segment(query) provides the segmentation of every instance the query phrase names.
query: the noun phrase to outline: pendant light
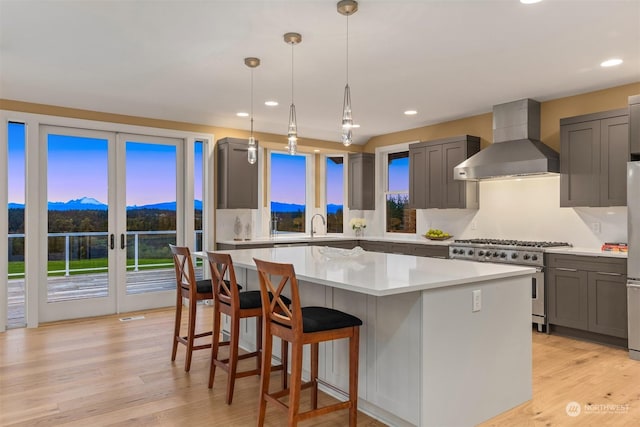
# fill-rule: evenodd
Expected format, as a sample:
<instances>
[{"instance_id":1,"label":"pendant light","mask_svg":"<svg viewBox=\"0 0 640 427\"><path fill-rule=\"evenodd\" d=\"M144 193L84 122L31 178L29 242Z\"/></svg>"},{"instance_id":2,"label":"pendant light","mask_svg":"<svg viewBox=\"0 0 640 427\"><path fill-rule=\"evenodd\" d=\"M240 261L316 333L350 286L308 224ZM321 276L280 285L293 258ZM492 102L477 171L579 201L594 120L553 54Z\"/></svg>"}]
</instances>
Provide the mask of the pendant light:
<instances>
[{"instance_id":1,"label":"pendant light","mask_svg":"<svg viewBox=\"0 0 640 427\"><path fill-rule=\"evenodd\" d=\"M292 48L291 57L291 98L292 98L289 115L288 134L287 132L288 140L288 154L295 155L297 151L297 126L296 113L294 101L294 66L293 49L294 45L299 44L302 40L301 34L292 32L284 34L284 39L285 43L290 44Z\"/></svg>"},{"instance_id":2,"label":"pendant light","mask_svg":"<svg viewBox=\"0 0 640 427\"><path fill-rule=\"evenodd\" d=\"M248 150L247 159L249 164L255 164L257 160L257 144L253 134L253 124L254 120L253 115L253 73L254 69L260 65L260 59L253 57L248 57L244 59L244 64L251 69L251 91L250 130L250 135L248 143Z\"/></svg>"},{"instance_id":3,"label":"pendant light","mask_svg":"<svg viewBox=\"0 0 640 427\"><path fill-rule=\"evenodd\" d=\"M347 16L346 34L346 81L343 104L342 125L342 133L341 138L344 146L350 146L353 140L352 127L353 129L353 122L351 104L350 88L348 83L349 79L349 35L348 18L358 10L358 3L354 0L342 0L337 3L337 9L340 14Z\"/></svg>"}]
</instances>

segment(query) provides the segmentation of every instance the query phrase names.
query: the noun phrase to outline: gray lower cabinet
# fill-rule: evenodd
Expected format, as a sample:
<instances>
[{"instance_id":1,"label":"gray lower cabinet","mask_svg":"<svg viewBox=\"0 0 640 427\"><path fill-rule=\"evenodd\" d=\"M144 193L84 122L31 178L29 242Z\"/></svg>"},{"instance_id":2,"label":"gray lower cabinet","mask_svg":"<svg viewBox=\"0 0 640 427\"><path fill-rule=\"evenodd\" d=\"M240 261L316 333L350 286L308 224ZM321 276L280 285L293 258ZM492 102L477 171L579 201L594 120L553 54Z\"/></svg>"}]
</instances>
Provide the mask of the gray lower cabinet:
<instances>
[{"instance_id":1,"label":"gray lower cabinet","mask_svg":"<svg viewBox=\"0 0 640 427\"><path fill-rule=\"evenodd\" d=\"M629 97L629 123L630 129L629 133L630 137L630 152L634 160L640 160L640 95L636 95Z\"/></svg>"},{"instance_id":2,"label":"gray lower cabinet","mask_svg":"<svg viewBox=\"0 0 640 427\"><path fill-rule=\"evenodd\" d=\"M560 171L561 175L560 204L563 207L589 206L593 207L606 206L626 206L626 163L629 159L629 117L627 108L561 119L560 124Z\"/></svg>"},{"instance_id":3,"label":"gray lower cabinet","mask_svg":"<svg viewBox=\"0 0 640 427\"><path fill-rule=\"evenodd\" d=\"M549 266L546 276L546 283L548 303L548 315L550 324L621 338L627 338L626 260L614 258L548 254L547 262Z\"/></svg>"},{"instance_id":4,"label":"gray lower cabinet","mask_svg":"<svg viewBox=\"0 0 640 427\"><path fill-rule=\"evenodd\" d=\"M249 164L247 160L248 146L248 141L243 139L225 138L217 141L217 209L258 209L258 164Z\"/></svg>"},{"instance_id":5,"label":"gray lower cabinet","mask_svg":"<svg viewBox=\"0 0 640 427\"><path fill-rule=\"evenodd\" d=\"M375 154L371 153L348 153L348 205L349 209L360 210L375 210Z\"/></svg>"},{"instance_id":6,"label":"gray lower cabinet","mask_svg":"<svg viewBox=\"0 0 640 427\"><path fill-rule=\"evenodd\" d=\"M459 181L454 179L453 168L480 150L480 137L466 135L437 140L417 143L409 145L410 170L409 187L409 200L411 207L418 209L437 208L478 208L478 183L470 181Z\"/></svg>"}]
</instances>

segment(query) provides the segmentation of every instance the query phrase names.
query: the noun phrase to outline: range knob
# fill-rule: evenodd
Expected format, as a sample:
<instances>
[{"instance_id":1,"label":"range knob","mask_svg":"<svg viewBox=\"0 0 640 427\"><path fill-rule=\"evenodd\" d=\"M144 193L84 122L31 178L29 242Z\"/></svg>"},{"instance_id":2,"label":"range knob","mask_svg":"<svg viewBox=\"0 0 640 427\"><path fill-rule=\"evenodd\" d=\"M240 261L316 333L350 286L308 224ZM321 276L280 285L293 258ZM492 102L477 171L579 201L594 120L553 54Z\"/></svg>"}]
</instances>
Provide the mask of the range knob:
<instances>
[{"instance_id":1,"label":"range knob","mask_svg":"<svg viewBox=\"0 0 640 427\"><path fill-rule=\"evenodd\" d=\"M497 251L493 253L493 257L498 257L500 255Z\"/></svg>"},{"instance_id":2,"label":"range knob","mask_svg":"<svg viewBox=\"0 0 640 427\"><path fill-rule=\"evenodd\" d=\"M506 253L504 252L503 251L500 255L501 258L506 258Z\"/></svg>"},{"instance_id":3,"label":"range knob","mask_svg":"<svg viewBox=\"0 0 640 427\"><path fill-rule=\"evenodd\" d=\"M474 251L470 249L468 252L468 255L473 255L474 253Z\"/></svg>"},{"instance_id":4,"label":"range knob","mask_svg":"<svg viewBox=\"0 0 640 427\"><path fill-rule=\"evenodd\" d=\"M514 259L518 258L518 254L516 253L512 253L511 258Z\"/></svg>"},{"instance_id":5,"label":"range knob","mask_svg":"<svg viewBox=\"0 0 640 427\"><path fill-rule=\"evenodd\" d=\"M534 261L538 260L538 256L534 254L531 259Z\"/></svg>"},{"instance_id":6,"label":"range knob","mask_svg":"<svg viewBox=\"0 0 640 427\"><path fill-rule=\"evenodd\" d=\"M492 253L491 251L487 251L486 254L487 257L490 257Z\"/></svg>"},{"instance_id":7,"label":"range knob","mask_svg":"<svg viewBox=\"0 0 640 427\"><path fill-rule=\"evenodd\" d=\"M452 251L453 254L458 254L458 249L455 249L455 247Z\"/></svg>"},{"instance_id":8,"label":"range knob","mask_svg":"<svg viewBox=\"0 0 640 427\"><path fill-rule=\"evenodd\" d=\"M527 260L531 257L530 256L529 254L525 254L524 256L523 254L523 259L526 260Z\"/></svg>"},{"instance_id":9,"label":"range knob","mask_svg":"<svg viewBox=\"0 0 640 427\"><path fill-rule=\"evenodd\" d=\"M482 250L481 249L478 253L479 256L483 256L484 255L484 251Z\"/></svg>"}]
</instances>

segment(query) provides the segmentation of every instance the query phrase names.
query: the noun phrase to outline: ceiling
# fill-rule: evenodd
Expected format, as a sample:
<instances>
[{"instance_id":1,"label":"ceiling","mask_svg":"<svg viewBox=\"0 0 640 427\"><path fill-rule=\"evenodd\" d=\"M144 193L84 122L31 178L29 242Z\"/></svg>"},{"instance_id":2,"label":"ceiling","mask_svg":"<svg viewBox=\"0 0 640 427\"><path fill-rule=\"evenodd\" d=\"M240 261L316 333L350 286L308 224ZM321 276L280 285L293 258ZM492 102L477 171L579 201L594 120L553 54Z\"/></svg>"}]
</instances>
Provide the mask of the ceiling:
<instances>
[{"instance_id":1,"label":"ceiling","mask_svg":"<svg viewBox=\"0 0 640 427\"><path fill-rule=\"evenodd\" d=\"M295 99L299 136L339 142L343 92L346 79L346 17L337 13L335 0L131 1L38 1L0 0L0 98L248 130L250 119L237 117L236 112L250 110L250 71L242 60L249 55L259 57L263 62L254 72L254 114L256 131L286 134L291 91L291 47L282 40L284 32L301 32L304 41L294 47ZM424 1L359 0L359 11L349 18L349 73L354 119L361 127L355 130L355 142L362 144L374 136L492 111L492 105L528 97L540 101L640 81L640 0L545 0L535 5L523 5L517 0L460 0ZM605 69L598 65L613 56L625 60L622 65ZM263 105L267 99L279 101L277 108ZM402 114L408 108L419 111L414 117Z\"/></svg>"}]
</instances>

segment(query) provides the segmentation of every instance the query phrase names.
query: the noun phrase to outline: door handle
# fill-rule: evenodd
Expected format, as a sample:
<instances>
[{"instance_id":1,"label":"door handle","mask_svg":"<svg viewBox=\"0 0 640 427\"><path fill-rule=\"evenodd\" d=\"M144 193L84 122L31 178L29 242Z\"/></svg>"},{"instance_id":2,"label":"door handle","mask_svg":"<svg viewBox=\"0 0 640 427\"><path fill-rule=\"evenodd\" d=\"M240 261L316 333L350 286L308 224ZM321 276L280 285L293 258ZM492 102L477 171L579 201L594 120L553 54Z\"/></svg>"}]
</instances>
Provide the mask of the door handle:
<instances>
[{"instance_id":1,"label":"door handle","mask_svg":"<svg viewBox=\"0 0 640 427\"><path fill-rule=\"evenodd\" d=\"M111 234L110 237L110 248L112 251L115 247L115 238L114 234Z\"/></svg>"},{"instance_id":2,"label":"door handle","mask_svg":"<svg viewBox=\"0 0 640 427\"><path fill-rule=\"evenodd\" d=\"M120 237L120 245L121 249L125 249L126 246L125 241L125 236L123 232Z\"/></svg>"},{"instance_id":3,"label":"door handle","mask_svg":"<svg viewBox=\"0 0 640 427\"><path fill-rule=\"evenodd\" d=\"M597 274L599 274L611 276L622 276L622 274L621 273L605 272L597 272Z\"/></svg>"}]
</instances>

